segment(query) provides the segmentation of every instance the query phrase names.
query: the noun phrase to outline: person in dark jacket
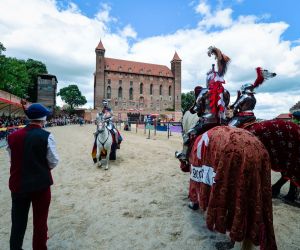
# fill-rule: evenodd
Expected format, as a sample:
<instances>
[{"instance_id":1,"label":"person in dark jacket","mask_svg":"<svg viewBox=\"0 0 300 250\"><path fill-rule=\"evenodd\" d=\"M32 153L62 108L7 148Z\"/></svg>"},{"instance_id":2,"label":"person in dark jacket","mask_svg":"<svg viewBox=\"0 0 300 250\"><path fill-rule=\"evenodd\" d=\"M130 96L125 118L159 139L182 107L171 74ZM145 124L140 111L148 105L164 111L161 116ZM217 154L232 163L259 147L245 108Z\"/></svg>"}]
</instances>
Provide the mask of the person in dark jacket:
<instances>
[{"instance_id":1,"label":"person in dark jacket","mask_svg":"<svg viewBox=\"0 0 300 250\"><path fill-rule=\"evenodd\" d=\"M22 249L23 240L27 225L29 209L32 203L33 217L33 238L32 242L33 250L42 250L47 249L47 230L47 221L51 195L50 187L53 183L51 171L58 163L58 156L56 150L55 142L52 134L41 128L45 125L46 118L50 111L42 105L38 103L33 103L25 112L30 122L27 126L15 132L8 136L8 145L7 149L9 153L11 162L10 170L9 187L11 192L12 202L11 218L12 222L10 241L10 250L18 250Z\"/></svg>"}]
</instances>

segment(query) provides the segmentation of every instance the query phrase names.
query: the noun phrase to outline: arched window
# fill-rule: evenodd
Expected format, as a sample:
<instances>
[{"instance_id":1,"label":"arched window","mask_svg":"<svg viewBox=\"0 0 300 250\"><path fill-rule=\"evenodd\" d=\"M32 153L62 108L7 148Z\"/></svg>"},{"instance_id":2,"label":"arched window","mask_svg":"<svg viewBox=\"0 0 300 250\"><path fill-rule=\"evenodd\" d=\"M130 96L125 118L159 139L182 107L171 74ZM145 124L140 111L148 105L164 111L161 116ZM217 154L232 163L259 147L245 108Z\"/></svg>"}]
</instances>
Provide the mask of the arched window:
<instances>
[{"instance_id":1,"label":"arched window","mask_svg":"<svg viewBox=\"0 0 300 250\"><path fill-rule=\"evenodd\" d=\"M143 83L140 83L140 94L143 94Z\"/></svg>"},{"instance_id":2,"label":"arched window","mask_svg":"<svg viewBox=\"0 0 300 250\"><path fill-rule=\"evenodd\" d=\"M162 95L162 85L160 85L159 92L160 95Z\"/></svg>"},{"instance_id":3,"label":"arched window","mask_svg":"<svg viewBox=\"0 0 300 250\"><path fill-rule=\"evenodd\" d=\"M133 100L133 89L132 86L129 90L129 100Z\"/></svg>"},{"instance_id":4,"label":"arched window","mask_svg":"<svg viewBox=\"0 0 300 250\"><path fill-rule=\"evenodd\" d=\"M153 84L150 84L150 95L153 95Z\"/></svg>"},{"instance_id":5,"label":"arched window","mask_svg":"<svg viewBox=\"0 0 300 250\"><path fill-rule=\"evenodd\" d=\"M107 92L106 97L107 99L111 99L111 88L109 85L107 88Z\"/></svg>"},{"instance_id":6,"label":"arched window","mask_svg":"<svg viewBox=\"0 0 300 250\"><path fill-rule=\"evenodd\" d=\"M168 93L169 91L169 96L171 96L171 86L169 86L169 90Z\"/></svg>"},{"instance_id":7,"label":"arched window","mask_svg":"<svg viewBox=\"0 0 300 250\"><path fill-rule=\"evenodd\" d=\"M122 87L119 87L118 92L118 98L121 99L122 99Z\"/></svg>"},{"instance_id":8,"label":"arched window","mask_svg":"<svg viewBox=\"0 0 300 250\"><path fill-rule=\"evenodd\" d=\"M139 102L139 107L142 108L144 107L144 97L140 97Z\"/></svg>"}]
</instances>

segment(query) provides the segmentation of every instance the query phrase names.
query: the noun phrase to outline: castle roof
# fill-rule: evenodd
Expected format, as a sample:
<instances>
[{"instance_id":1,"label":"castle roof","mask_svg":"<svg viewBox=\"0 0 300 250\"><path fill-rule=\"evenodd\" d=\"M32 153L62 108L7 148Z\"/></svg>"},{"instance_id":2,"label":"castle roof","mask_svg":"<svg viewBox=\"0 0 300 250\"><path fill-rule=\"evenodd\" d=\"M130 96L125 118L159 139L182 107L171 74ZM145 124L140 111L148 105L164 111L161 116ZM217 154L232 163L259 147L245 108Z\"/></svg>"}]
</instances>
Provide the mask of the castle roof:
<instances>
[{"instance_id":1,"label":"castle roof","mask_svg":"<svg viewBox=\"0 0 300 250\"><path fill-rule=\"evenodd\" d=\"M281 114L276 117L274 118L277 119L291 119L291 114Z\"/></svg>"},{"instance_id":2,"label":"castle roof","mask_svg":"<svg viewBox=\"0 0 300 250\"><path fill-rule=\"evenodd\" d=\"M176 51L175 52L175 53L173 57L172 61L176 60L177 61L181 61L181 60L178 55Z\"/></svg>"},{"instance_id":3,"label":"castle roof","mask_svg":"<svg viewBox=\"0 0 300 250\"><path fill-rule=\"evenodd\" d=\"M162 65L146 63L131 61L124 60L111 58L105 58L105 70L108 71L113 71L138 74L147 75L166 77L173 77L172 71L166 66Z\"/></svg>"},{"instance_id":4,"label":"castle roof","mask_svg":"<svg viewBox=\"0 0 300 250\"><path fill-rule=\"evenodd\" d=\"M101 39L97 47L96 46L96 50L105 50L104 46L103 45Z\"/></svg>"}]
</instances>

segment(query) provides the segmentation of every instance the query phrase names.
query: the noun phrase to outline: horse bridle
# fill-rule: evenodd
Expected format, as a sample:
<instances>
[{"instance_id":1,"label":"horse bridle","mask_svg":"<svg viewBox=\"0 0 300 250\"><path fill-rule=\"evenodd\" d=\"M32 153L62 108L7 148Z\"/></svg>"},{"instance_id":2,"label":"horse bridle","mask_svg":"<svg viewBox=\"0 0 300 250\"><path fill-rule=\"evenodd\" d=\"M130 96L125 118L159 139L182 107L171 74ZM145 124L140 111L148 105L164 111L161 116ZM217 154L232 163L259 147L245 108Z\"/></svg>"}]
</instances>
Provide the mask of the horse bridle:
<instances>
[{"instance_id":1,"label":"horse bridle","mask_svg":"<svg viewBox=\"0 0 300 250\"><path fill-rule=\"evenodd\" d=\"M100 134L104 132L106 128L107 132L108 130L108 135L106 139L103 143L98 139L98 141L102 146L104 149L104 146L107 141L109 137L109 133L110 133L109 129L104 125L104 129L101 131L99 131Z\"/></svg>"}]
</instances>

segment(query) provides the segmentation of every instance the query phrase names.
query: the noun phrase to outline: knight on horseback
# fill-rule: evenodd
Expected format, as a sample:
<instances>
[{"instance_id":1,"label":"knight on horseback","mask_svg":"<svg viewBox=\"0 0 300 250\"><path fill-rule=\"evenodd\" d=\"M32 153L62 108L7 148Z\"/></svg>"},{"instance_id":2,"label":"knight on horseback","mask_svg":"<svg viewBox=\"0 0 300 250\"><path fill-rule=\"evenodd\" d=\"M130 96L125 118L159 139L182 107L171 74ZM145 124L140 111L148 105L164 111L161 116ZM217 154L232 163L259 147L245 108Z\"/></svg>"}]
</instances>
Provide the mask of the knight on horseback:
<instances>
[{"instance_id":1,"label":"knight on horseback","mask_svg":"<svg viewBox=\"0 0 300 250\"><path fill-rule=\"evenodd\" d=\"M224 54L216 47L210 46L208 50L208 56L215 55L216 59L218 63L218 71L215 71L214 63L211 70L207 73L206 84L206 89L199 86L195 87L195 96L196 100L193 106L190 110L191 113L197 113L199 119L196 125L192 128L185 134L183 134L183 148L182 153L176 152L175 157L181 160L186 160L188 156L188 151L191 137L195 138L197 135L201 134L214 127L223 124L225 121L226 115L225 117L226 106L229 104L230 96L229 92L222 86L225 84L224 75L225 75L230 58Z\"/></svg>"},{"instance_id":2,"label":"knight on horseback","mask_svg":"<svg viewBox=\"0 0 300 250\"><path fill-rule=\"evenodd\" d=\"M109 107L108 102L108 101L104 99L102 102L103 106L103 109L97 115L96 119L98 119L101 115L106 120L107 124L107 128L111 131L115 138L116 144L119 145L119 134L113 123L113 112L111 108ZM97 137L97 133L96 131L96 135ZM98 129L97 130L98 132Z\"/></svg>"},{"instance_id":3,"label":"knight on horseback","mask_svg":"<svg viewBox=\"0 0 300 250\"><path fill-rule=\"evenodd\" d=\"M275 77L277 73L271 73L267 70L263 70L263 69L259 67L255 69L257 73L257 78L253 84L247 83L243 85L242 85L241 89L237 93L237 98L233 105L229 106L231 107L229 108L233 110L233 117L228 124L229 126L236 127L242 127L244 124L253 122L257 119L256 118L253 112L254 109L256 104L256 99L254 95L255 94L254 89L256 88L269 78Z\"/></svg>"}]
</instances>

